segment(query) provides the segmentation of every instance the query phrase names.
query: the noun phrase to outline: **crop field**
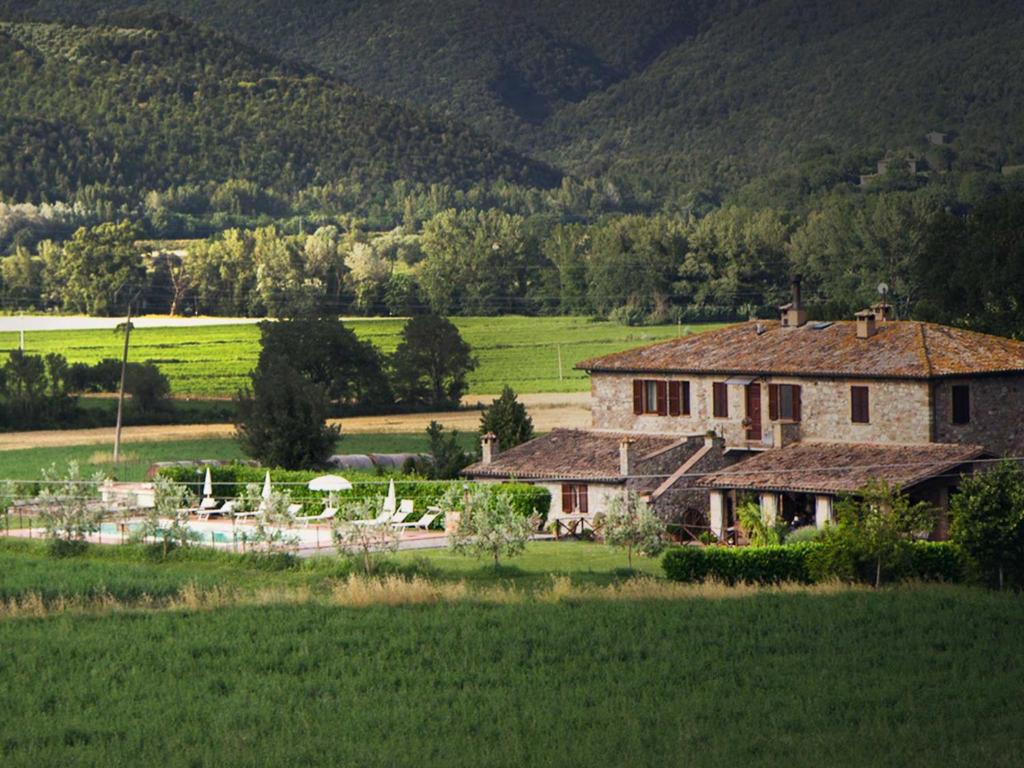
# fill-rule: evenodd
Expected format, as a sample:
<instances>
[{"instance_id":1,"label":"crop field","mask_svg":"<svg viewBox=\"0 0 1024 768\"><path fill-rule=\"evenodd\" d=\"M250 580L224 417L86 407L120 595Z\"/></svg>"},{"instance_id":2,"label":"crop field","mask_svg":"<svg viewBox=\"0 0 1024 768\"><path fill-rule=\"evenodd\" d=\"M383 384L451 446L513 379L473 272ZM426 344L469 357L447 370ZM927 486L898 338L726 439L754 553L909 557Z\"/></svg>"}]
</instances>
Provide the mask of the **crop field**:
<instances>
[{"instance_id":1,"label":"crop field","mask_svg":"<svg viewBox=\"0 0 1024 768\"><path fill-rule=\"evenodd\" d=\"M144 479L149 468L155 461L212 460L228 461L246 458L233 438L204 439L131 442L122 445L122 460L116 476L123 481L138 481ZM69 461L78 461L85 476L98 472L111 476L115 475L110 446L90 445L30 448L0 452L0 479L31 480L40 478L42 470L55 464L62 470ZM335 448L336 453L397 453L426 451L429 445L425 434L358 434L344 435ZM471 449L477 440L475 434L459 434L465 449Z\"/></svg>"},{"instance_id":2,"label":"crop field","mask_svg":"<svg viewBox=\"0 0 1024 768\"><path fill-rule=\"evenodd\" d=\"M1016 596L955 587L908 587L874 592L863 588L699 589L646 580L636 588L552 586L532 592L517 590L515 568L466 593L438 575L380 582L346 579L331 560L274 573L208 554L209 564L195 563L188 583L179 563L118 562L122 554L54 562L31 542L0 546L5 582L0 622L1 746L4 766L153 764L178 765L555 766L1017 766L1024 751L1024 717L1018 704L1024 685L1024 603ZM549 543L532 553L554 574L600 545ZM256 599L225 599L216 587L229 579L278 587ZM112 591L142 600L137 606L101 599ZM61 596L85 599L61 608Z\"/></svg>"},{"instance_id":3,"label":"crop field","mask_svg":"<svg viewBox=\"0 0 1024 768\"><path fill-rule=\"evenodd\" d=\"M719 326L712 325L631 327L579 317L537 318L505 316L501 317L452 318L474 350L480 365L470 376L470 392L476 394L496 394L506 382L522 393L583 391L589 387L585 373L573 369L573 365L583 359ZM259 328L250 324L224 326L141 328L132 333L131 360L155 362L170 378L174 395L181 397L232 396L244 383L258 356ZM93 363L103 358L120 358L121 338L109 330L73 330L69 331L36 331L25 334L25 350L34 354L60 352L71 362ZM391 353L397 345L402 319L368 319L347 322L361 338L371 340L383 353ZM17 332L0 333L0 353L17 348L19 340ZM561 357L561 377L559 373L559 353Z\"/></svg>"}]
</instances>

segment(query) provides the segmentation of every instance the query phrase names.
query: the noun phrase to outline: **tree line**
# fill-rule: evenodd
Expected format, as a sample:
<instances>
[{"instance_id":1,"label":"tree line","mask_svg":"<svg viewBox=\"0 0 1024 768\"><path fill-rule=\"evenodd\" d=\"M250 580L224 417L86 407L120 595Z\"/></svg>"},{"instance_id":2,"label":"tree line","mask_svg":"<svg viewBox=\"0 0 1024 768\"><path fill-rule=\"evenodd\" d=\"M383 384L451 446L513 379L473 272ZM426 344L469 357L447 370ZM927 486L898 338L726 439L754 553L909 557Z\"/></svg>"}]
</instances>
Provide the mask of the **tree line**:
<instances>
[{"instance_id":1,"label":"tree line","mask_svg":"<svg viewBox=\"0 0 1024 768\"><path fill-rule=\"evenodd\" d=\"M1024 224L1024 191L1010 188L966 206L931 188L862 195L835 195L802 218L770 208L722 207L703 216L621 215L603 217L592 223L565 223L493 209L443 210L417 227L372 233L350 223L322 225L310 233L287 234L276 226L229 230L171 251L138 244L139 228L127 221L78 228L64 243L46 240L33 249L21 247L0 261L0 300L7 307L119 315L132 303L137 311L240 316L305 318L341 314L406 316L426 312L444 315L571 314L611 318L627 324L744 319L771 316L786 299L791 276L801 273L812 317L843 318L875 300L879 283L887 283L898 317L929 319L1007 335L1024 334L1017 296L1024 295L1020 233Z\"/></svg>"}]
</instances>

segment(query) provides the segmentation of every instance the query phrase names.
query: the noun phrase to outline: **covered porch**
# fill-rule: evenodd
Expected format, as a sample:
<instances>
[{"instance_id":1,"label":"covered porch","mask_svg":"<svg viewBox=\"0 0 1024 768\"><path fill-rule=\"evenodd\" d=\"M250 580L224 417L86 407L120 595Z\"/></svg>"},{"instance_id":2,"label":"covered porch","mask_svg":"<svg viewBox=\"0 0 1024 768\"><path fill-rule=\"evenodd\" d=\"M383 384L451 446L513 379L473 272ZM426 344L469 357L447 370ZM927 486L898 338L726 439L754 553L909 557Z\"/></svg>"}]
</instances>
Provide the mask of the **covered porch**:
<instances>
[{"instance_id":1,"label":"covered porch","mask_svg":"<svg viewBox=\"0 0 1024 768\"><path fill-rule=\"evenodd\" d=\"M768 525L783 521L794 528L812 525L822 528L835 521L835 501L841 497L855 494L873 480L880 480L908 494L913 501L926 501L941 510L947 509L950 495L955 492L962 475L973 470L973 462L987 455L981 447L944 444L884 445L806 442L759 454L745 461L701 478L696 484L709 490L710 530L720 539L729 538L738 528L737 505L744 496L754 498L760 507L762 518ZM947 531L944 514L932 535L942 539Z\"/></svg>"}]
</instances>

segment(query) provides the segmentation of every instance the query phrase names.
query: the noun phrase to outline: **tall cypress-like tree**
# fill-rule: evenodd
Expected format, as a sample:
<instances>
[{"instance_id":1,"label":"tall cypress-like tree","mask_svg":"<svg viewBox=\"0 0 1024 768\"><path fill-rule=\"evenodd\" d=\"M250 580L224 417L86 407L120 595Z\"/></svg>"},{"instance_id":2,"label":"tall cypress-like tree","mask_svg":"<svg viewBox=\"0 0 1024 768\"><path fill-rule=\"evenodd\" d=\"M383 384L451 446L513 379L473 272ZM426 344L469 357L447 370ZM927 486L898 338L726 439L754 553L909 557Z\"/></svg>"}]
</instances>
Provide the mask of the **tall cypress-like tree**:
<instances>
[{"instance_id":1,"label":"tall cypress-like tree","mask_svg":"<svg viewBox=\"0 0 1024 768\"><path fill-rule=\"evenodd\" d=\"M506 384L501 394L482 414L480 430L481 434L494 433L497 437L500 450L506 450L534 438L533 424L523 404L519 402L516 393Z\"/></svg>"}]
</instances>

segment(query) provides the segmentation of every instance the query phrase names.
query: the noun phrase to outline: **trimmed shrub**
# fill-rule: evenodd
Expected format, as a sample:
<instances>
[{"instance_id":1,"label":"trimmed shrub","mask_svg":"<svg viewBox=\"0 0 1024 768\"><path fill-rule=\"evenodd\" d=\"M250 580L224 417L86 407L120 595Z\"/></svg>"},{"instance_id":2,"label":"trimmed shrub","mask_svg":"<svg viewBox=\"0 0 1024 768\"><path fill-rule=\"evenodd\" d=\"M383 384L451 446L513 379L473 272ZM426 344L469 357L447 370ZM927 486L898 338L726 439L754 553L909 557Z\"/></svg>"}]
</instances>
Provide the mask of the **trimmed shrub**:
<instances>
[{"instance_id":1,"label":"trimmed shrub","mask_svg":"<svg viewBox=\"0 0 1024 768\"><path fill-rule=\"evenodd\" d=\"M776 584L784 582L811 583L838 579L844 581L872 581L873 573L860 567L851 553L814 542L803 542L791 545L741 548L716 546L706 547L677 547L666 552L662 564L667 578L675 581L697 583L712 579L727 583ZM905 552L892 576L896 580L914 579L950 582L963 581L966 573L966 559L958 546L950 542L914 541L906 545Z\"/></svg>"},{"instance_id":2,"label":"trimmed shrub","mask_svg":"<svg viewBox=\"0 0 1024 768\"><path fill-rule=\"evenodd\" d=\"M796 544L798 545L735 548L715 546L707 547L682 547L669 550L663 558L663 568L668 579L685 582L702 582L709 579L714 579L730 585L740 583L765 584L776 584L786 582L810 583L811 579L807 569L807 552L814 544Z\"/></svg>"},{"instance_id":3,"label":"trimmed shrub","mask_svg":"<svg viewBox=\"0 0 1024 768\"><path fill-rule=\"evenodd\" d=\"M266 468L235 464L209 468L214 486L214 496L221 499L243 495L247 484L263 484L266 473ZM449 487L461 487L462 481L436 481L395 478L396 495L400 499L412 499L418 514L423 514L428 506L436 506ZM536 514L545 519L549 511L551 500L550 493L544 488L523 483L504 483L483 486L507 492L512 496L514 508L526 517ZM305 484L323 472L275 469L270 471L274 484L285 484L294 502L319 504L325 496L321 493L310 491ZM352 479L353 489L336 495L340 504L386 496L389 478L381 475L372 479ZM167 467L160 470L159 475L187 485L197 496L201 496L205 467L198 474L195 467Z\"/></svg>"}]
</instances>

